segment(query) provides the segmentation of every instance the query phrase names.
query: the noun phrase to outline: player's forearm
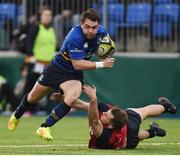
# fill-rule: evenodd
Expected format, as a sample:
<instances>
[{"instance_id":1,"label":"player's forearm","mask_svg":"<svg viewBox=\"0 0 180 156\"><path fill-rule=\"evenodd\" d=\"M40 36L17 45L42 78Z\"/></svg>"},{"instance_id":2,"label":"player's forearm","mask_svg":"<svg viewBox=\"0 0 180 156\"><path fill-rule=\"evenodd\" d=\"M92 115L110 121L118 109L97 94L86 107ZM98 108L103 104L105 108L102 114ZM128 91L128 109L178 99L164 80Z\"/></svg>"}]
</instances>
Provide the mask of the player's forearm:
<instances>
[{"instance_id":1,"label":"player's forearm","mask_svg":"<svg viewBox=\"0 0 180 156\"><path fill-rule=\"evenodd\" d=\"M90 101L90 103L88 111L88 116L89 124L92 129L93 132L96 137L98 137L102 134L103 128L103 126L99 118L99 116L97 104L97 100L95 101Z\"/></svg>"},{"instance_id":2,"label":"player's forearm","mask_svg":"<svg viewBox=\"0 0 180 156\"><path fill-rule=\"evenodd\" d=\"M114 64L115 59L113 58L107 58L102 61L100 62L94 62L86 60L71 60L74 68L77 70L90 70L98 68L112 68Z\"/></svg>"},{"instance_id":3,"label":"player's forearm","mask_svg":"<svg viewBox=\"0 0 180 156\"><path fill-rule=\"evenodd\" d=\"M76 109L81 110L88 112L89 103L81 100L79 99L78 99L73 103L72 107Z\"/></svg>"},{"instance_id":4,"label":"player's forearm","mask_svg":"<svg viewBox=\"0 0 180 156\"><path fill-rule=\"evenodd\" d=\"M88 114L89 122L95 122L99 121L99 116L97 104L97 100L91 100L89 106L88 110Z\"/></svg>"},{"instance_id":5,"label":"player's forearm","mask_svg":"<svg viewBox=\"0 0 180 156\"><path fill-rule=\"evenodd\" d=\"M96 69L96 63L91 61L85 60L72 60L73 67L77 70L91 70Z\"/></svg>"}]
</instances>

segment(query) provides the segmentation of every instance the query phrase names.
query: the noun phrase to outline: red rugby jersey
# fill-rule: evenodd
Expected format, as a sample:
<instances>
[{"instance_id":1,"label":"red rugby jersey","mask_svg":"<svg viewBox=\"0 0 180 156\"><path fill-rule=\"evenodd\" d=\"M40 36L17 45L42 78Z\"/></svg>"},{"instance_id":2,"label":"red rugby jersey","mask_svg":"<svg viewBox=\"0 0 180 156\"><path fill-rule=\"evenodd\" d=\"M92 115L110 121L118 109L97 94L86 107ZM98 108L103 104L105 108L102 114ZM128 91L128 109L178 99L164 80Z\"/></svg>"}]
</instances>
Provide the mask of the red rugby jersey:
<instances>
[{"instance_id":1,"label":"red rugby jersey","mask_svg":"<svg viewBox=\"0 0 180 156\"><path fill-rule=\"evenodd\" d=\"M120 149L125 148L126 144L127 127L127 125L126 125L119 130L114 130L106 128L104 124L103 127L104 125L105 134L106 132L111 135L109 136L111 137L104 137L103 142L98 140L98 138L96 138L92 131L91 126L90 129L90 133L89 148L93 148L106 149ZM99 113L100 119L102 114L102 113L107 111L113 107L110 105L101 104L100 107L98 106Z\"/></svg>"}]
</instances>

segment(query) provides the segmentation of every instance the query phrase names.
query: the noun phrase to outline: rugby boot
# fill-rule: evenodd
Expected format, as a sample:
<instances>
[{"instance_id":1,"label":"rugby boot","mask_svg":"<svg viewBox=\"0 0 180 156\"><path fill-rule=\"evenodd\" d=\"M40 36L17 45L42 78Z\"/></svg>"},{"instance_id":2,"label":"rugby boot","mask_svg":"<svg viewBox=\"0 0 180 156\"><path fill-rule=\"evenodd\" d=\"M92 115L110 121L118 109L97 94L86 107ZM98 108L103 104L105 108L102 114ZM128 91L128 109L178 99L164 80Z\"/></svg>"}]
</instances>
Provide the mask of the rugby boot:
<instances>
[{"instance_id":1,"label":"rugby boot","mask_svg":"<svg viewBox=\"0 0 180 156\"><path fill-rule=\"evenodd\" d=\"M155 137L156 136L162 137L166 136L166 131L164 129L160 128L158 124L154 122L153 122L149 125L151 130L153 131Z\"/></svg>"},{"instance_id":2,"label":"rugby boot","mask_svg":"<svg viewBox=\"0 0 180 156\"><path fill-rule=\"evenodd\" d=\"M8 128L10 131L14 131L17 127L19 122L19 118L18 120L14 115L15 114L12 114L8 122Z\"/></svg>"},{"instance_id":3,"label":"rugby boot","mask_svg":"<svg viewBox=\"0 0 180 156\"><path fill-rule=\"evenodd\" d=\"M171 114L176 114L177 110L175 105L170 102L166 97L160 97L157 99L157 103L163 106L164 106L165 110L165 112L169 112Z\"/></svg>"},{"instance_id":4,"label":"rugby boot","mask_svg":"<svg viewBox=\"0 0 180 156\"><path fill-rule=\"evenodd\" d=\"M51 134L51 131L49 127L41 127L36 131L36 135L42 138L46 141L54 140L53 139L53 138Z\"/></svg>"}]
</instances>

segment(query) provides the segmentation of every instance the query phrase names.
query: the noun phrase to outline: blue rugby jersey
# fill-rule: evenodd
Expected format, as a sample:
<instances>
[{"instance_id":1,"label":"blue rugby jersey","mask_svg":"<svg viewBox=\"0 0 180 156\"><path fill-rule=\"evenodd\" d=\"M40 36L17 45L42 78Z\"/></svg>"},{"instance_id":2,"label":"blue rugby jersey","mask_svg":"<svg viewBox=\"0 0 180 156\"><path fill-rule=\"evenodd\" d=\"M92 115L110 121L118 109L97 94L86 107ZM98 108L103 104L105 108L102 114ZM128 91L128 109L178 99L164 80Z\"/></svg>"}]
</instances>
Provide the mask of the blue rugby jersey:
<instances>
[{"instance_id":1,"label":"blue rugby jersey","mask_svg":"<svg viewBox=\"0 0 180 156\"><path fill-rule=\"evenodd\" d=\"M82 29L80 25L76 25L78 26L74 26L67 35L60 50L60 52L58 52L52 62L52 63L56 65L60 68L66 72L72 73L76 75L77 74L82 74L82 71L78 71L74 69L72 64L71 59L74 60L88 60L94 54L97 49L102 37L107 36L107 33L104 27L100 25L99 24L98 30L96 36L92 39L86 39L85 35L83 33Z\"/></svg>"}]
</instances>

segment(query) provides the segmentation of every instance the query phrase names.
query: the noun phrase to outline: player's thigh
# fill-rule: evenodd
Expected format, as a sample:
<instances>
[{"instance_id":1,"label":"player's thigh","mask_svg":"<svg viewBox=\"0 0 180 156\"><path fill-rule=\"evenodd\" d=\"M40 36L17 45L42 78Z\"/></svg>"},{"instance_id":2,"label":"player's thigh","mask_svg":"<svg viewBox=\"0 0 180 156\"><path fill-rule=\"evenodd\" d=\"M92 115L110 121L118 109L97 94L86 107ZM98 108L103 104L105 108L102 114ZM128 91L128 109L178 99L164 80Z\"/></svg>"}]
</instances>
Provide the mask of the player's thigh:
<instances>
[{"instance_id":1,"label":"player's thigh","mask_svg":"<svg viewBox=\"0 0 180 156\"><path fill-rule=\"evenodd\" d=\"M37 82L36 83L33 88L28 95L28 101L31 103L36 103L37 102L48 93L52 90L50 89L52 88L44 86L40 84Z\"/></svg>"},{"instance_id":2,"label":"player's thigh","mask_svg":"<svg viewBox=\"0 0 180 156\"><path fill-rule=\"evenodd\" d=\"M146 107L143 107L139 108L129 108L139 114L141 118L141 122L142 121L148 116L148 111Z\"/></svg>"},{"instance_id":3,"label":"player's thigh","mask_svg":"<svg viewBox=\"0 0 180 156\"><path fill-rule=\"evenodd\" d=\"M61 85L60 83L60 88L63 90L65 98L67 97L69 98L74 97L78 98L80 96L82 89L82 83L78 80L69 80L65 82L64 81Z\"/></svg>"}]
</instances>

